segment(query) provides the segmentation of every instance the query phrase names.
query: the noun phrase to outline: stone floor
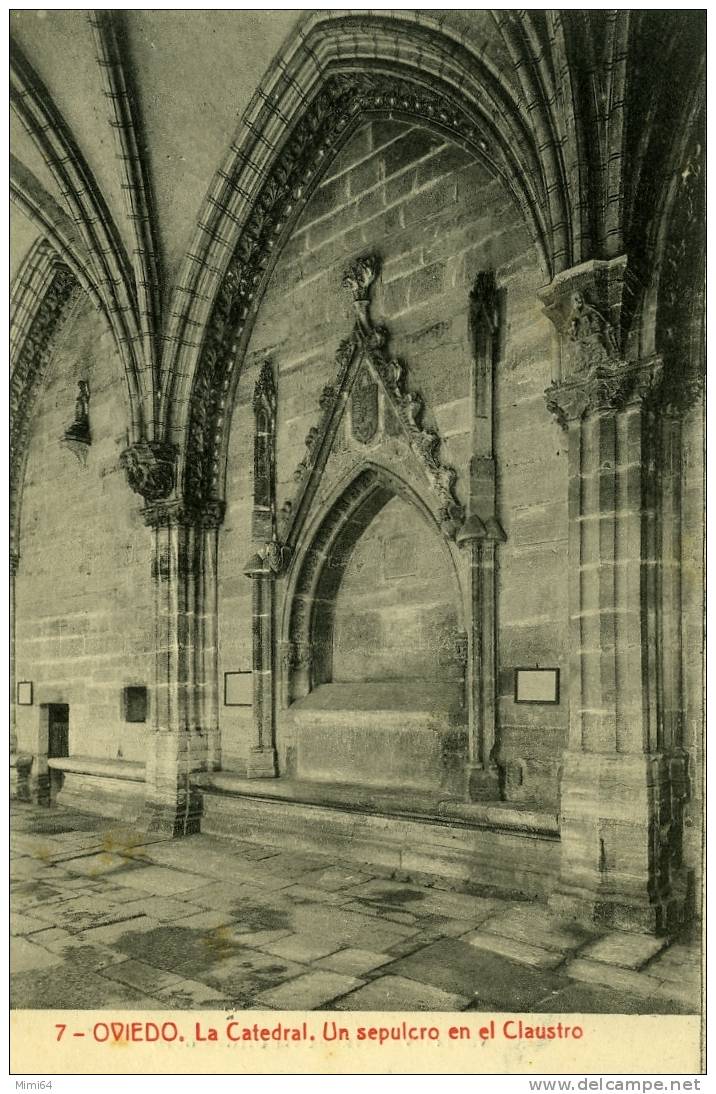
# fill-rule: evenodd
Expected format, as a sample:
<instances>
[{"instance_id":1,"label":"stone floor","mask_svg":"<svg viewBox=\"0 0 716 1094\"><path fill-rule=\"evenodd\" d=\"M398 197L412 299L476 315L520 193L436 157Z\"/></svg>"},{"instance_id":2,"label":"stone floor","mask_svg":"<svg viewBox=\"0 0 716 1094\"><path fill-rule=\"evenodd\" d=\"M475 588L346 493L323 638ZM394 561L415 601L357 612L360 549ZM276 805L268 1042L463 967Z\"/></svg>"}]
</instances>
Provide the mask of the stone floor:
<instances>
[{"instance_id":1,"label":"stone floor","mask_svg":"<svg viewBox=\"0 0 716 1094\"><path fill-rule=\"evenodd\" d=\"M635 934L590 932L555 918L542 905L450 890L445 880L435 878L432 885L394 878L380 868L337 861L328 855L283 852L274 848L199 835L175 842L146 836L106 819L14 803L11 842L11 1005L26 1008L155 1008L386 1010L452 1010L607 1013L698 1013L700 1009L700 958L696 930L672 942Z\"/></svg>"}]
</instances>

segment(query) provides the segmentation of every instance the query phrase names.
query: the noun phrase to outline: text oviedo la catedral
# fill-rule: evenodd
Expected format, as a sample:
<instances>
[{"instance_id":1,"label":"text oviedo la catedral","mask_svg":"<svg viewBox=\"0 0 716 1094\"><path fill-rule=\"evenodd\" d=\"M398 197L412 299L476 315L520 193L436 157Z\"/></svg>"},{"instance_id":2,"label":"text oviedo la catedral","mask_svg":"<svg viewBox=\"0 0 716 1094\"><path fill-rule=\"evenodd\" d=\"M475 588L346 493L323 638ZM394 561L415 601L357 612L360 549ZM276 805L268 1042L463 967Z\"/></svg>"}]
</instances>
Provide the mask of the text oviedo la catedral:
<instances>
[{"instance_id":1,"label":"text oviedo la catedral","mask_svg":"<svg viewBox=\"0 0 716 1094\"><path fill-rule=\"evenodd\" d=\"M480 1025L425 1025L405 1020L386 1025L363 1025L349 1028L331 1020L312 1026L306 1021L291 1026L280 1021L266 1026L255 1023L246 1025L235 1019L214 1026L205 1021L188 1023L186 1027L173 1021L156 1022L150 1021L123 1022L119 1021L99 1021L90 1029L90 1036L98 1043L125 1041L137 1043L146 1042L192 1042L198 1044L221 1041L236 1042L272 1042L351 1041L384 1044L388 1042L496 1040L515 1041L581 1040L584 1034L583 1026L559 1022L552 1024L530 1024L519 1017L483 1020Z\"/></svg>"}]
</instances>

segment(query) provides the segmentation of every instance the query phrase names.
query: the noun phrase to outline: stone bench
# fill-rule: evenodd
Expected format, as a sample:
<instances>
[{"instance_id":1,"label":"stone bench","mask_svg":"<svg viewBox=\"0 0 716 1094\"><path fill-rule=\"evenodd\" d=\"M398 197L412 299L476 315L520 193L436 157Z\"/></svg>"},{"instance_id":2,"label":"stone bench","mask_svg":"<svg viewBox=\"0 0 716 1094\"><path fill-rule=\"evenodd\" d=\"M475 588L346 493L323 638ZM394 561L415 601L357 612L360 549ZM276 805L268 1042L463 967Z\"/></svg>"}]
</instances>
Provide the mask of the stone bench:
<instances>
[{"instance_id":1,"label":"stone bench","mask_svg":"<svg viewBox=\"0 0 716 1094\"><path fill-rule=\"evenodd\" d=\"M139 814L145 799L145 766L142 762L84 756L72 756L48 759L49 770L63 773L62 785L57 795L57 804L82 812L89 812L104 816L134 820Z\"/></svg>"}]
</instances>

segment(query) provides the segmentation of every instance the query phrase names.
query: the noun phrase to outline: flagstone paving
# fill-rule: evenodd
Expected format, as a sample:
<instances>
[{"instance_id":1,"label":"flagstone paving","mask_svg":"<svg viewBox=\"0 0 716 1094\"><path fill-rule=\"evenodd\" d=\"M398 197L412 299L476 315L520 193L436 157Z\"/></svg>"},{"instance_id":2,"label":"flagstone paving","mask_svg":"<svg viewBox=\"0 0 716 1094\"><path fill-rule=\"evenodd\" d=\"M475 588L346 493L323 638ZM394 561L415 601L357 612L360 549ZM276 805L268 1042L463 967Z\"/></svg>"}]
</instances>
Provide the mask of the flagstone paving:
<instances>
[{"instance_id":1,"label":"flagstone paving","mask_svg":"<svg viewBox=\"0 0 716 1094\"><path fill-rule=\"evenodd\" d=\"M673 941L622 932L590 930L552 914L544 905L497 898L489 892L451 890L445 879L396 880L384 867L344 863L329 855L287 852L266 846L199 835L180 840L163 840L102 818L14 803L11 836L11 1001L15 1008L209 1009L448 1010L603 1013L700 1013L702 960L695 926Z\"/></svg>"}]
</instances>

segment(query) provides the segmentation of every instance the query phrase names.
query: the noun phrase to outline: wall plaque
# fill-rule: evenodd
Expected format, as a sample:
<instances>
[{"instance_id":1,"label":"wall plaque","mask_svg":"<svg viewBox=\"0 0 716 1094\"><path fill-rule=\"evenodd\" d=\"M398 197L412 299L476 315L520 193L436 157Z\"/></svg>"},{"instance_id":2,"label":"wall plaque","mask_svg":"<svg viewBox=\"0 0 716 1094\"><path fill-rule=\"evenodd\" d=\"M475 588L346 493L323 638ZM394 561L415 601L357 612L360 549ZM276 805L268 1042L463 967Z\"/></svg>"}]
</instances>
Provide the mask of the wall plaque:
<instances>
[{"instance_id":1,"label":"wall plaque","mask_svg":"<svg viewBox=\"0 0 716 1094\"><path fill-rule=\"evenodd\" d=\"M241 672L224 672L224 706L253 706L253 675L251 671Z\"/></svg>"},{"instance_id":2,"label":"wall plaque","mask_svg":"<svg viewBox=\"0 0 716 1094\"><path fill-rule=\"evenodd\" d=\"M559 668L533 668L515 668L514 673L514 702L519 703L559 704Z\"/></svg>"},{"instance_id":3,"label":"wall plaque","mask_svg":"<svg viewBox=\"0 0 716 1094\"><path fill-rule=\"evenodd\" d=\"M23 681L17 683L17 705L33 705L33 686L32 682Z\"/></svg>"}]
</instances>

